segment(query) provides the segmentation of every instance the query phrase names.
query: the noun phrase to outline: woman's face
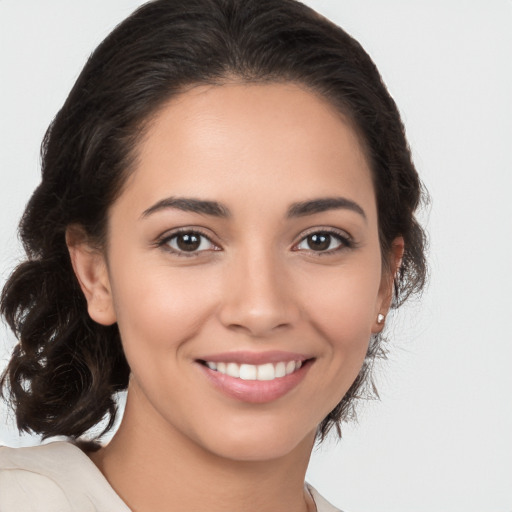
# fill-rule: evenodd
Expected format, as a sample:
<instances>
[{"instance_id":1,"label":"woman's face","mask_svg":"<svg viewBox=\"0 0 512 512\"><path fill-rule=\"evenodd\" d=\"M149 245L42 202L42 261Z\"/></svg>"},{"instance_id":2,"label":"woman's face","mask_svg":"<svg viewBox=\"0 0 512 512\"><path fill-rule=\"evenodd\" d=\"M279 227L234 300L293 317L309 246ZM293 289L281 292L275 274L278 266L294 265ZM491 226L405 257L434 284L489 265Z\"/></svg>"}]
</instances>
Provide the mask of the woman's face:
<instances>
[{"instance_id":1,"label":"woman's face","mask_svg":"<svg viewBox=\"0 0 512 512\"><path fill-rule=\"evenodd\" d=\"M371 333L380 330L375 317L387 309L390 278L382 273L375 196L369 167L354 131L326 101L292 84L198 86L170 101L153 121L140 147L136 167L109 213L107 267L103 282L112 312L111 321L117 321L131 373L127 414L138 417L150 436L178 435L213 454L239 460L264 460L285 455L304 442L312 443L317 426L342 398L361 369ZM95 314L94 300L88 301L92 317L106 324L105 316Z\"/></svg>"}]
</instances>

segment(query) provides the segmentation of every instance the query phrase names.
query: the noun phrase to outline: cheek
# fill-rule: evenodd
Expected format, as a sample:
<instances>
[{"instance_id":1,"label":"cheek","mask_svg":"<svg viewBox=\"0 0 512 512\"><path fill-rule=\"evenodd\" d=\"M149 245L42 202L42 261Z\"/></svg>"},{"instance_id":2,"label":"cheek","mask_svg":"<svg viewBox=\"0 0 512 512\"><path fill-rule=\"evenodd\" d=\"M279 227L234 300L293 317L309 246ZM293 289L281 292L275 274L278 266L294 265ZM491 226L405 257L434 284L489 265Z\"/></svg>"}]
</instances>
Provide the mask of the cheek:
<instances>
[{"instance_id":1,"label":"cheek","mask_svg":"<svg viewBox=\"0 0 512 512\"><path fill-rule=\"evenodd\" d=\"M326 385L323 395L327 401L324 411L334 408L351 386L360 371L365 359L375 320L376 309L379 301L380 273L380 262L371 260L365 264L340 266L334 270L319 272L315 275L315 287L309 286L310 294L309 307L307 311L310 324L325 342L323 356L326 362L323 378Z\"/></svg>"},{"instance_id":2,"label":"cheek","mask_svg":"<svg viewBox=\"0 0 512 512\"><path fill-rule=\"evenodd\" d=\"M380 269L378 265L341 267L333 271L322 273L318 272L314 279L315 286L308 285L310 306L308 312L311 322L333 345L356 346L363 340L367 341L370 337L372 328L375 322L379 301Z\"/></svg>"},{"instance_id":3,"label":"cheek","mask_svg":"<svg viewBox=\"0 0 512 512\"><path fill-rule=\"evenodd\" d=\"M128 359L133 352L137 352L137 358L144 352L151 353L155 352L176 351L181 344L195 335L215 306L213 286L198 268L177 271L169 267L149 268L145 271L144 266L138 266L136 272L124 275L120 272L114 277L113 284L114 307L115 307L122 340Z\"/></svg>"}]
</instances>

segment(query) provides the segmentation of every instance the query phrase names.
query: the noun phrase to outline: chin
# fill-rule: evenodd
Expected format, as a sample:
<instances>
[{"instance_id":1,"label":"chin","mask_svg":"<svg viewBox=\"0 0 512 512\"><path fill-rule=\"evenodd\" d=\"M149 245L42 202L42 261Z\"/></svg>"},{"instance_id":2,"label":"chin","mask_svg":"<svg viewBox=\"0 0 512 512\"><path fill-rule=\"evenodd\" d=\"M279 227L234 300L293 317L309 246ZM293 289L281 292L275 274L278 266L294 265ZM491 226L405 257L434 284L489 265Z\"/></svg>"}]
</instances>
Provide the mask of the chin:
<instances>
[{"instance_id":1,"label":"chin","mask_svg":"<svg viewBox=\"0 0 512 512\"><path fill-rule=\"evenodd\" d=\"M311 430L289 428L289 426L281 426L263 425L258 422L243 430L239 429L227 428L215 434L210 431L208 439L204 439L202 444L214 455L230 460L244 462L253 462L274 460L288 456L294 452L301 453L309 453L313 446L316 434L316 427ZM307 450L303 449L307 446Z\"/></svg>"}]
</instances>

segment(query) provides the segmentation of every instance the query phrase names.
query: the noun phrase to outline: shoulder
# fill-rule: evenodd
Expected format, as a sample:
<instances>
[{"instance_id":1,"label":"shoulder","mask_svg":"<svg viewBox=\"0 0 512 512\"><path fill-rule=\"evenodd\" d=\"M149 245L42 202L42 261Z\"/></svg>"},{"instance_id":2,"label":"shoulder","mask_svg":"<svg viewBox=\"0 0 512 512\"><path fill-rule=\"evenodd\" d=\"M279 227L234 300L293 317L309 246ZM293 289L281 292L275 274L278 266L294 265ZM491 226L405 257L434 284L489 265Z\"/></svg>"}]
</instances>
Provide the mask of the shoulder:
<instances>
[{"instance_id":1,"label":"shoulder","mask_svg":"<svg viewBox=\"0 0 512 512\"><path fill-rule=\"evenodd\" d=\"M312 496L316 506L318 512L342 512L341 510L335 507L330 503L322 496L320 494L316 489L309 484L306 484L307 488Z\"/></svg>"},{"instance_id":2,"label":"shoulder","mask_svg":"<svg viewBox=\"0 0 512 512\"><path fill-rule=\"evenodd\" d=\"M101 473L87 456L76 446L67 442L55 442L49 444L26 448L14 448L0 447L0 511L7 512L24 510L31 511L41 511L45 510L64 511L97 512L107 510L114 512L129 512L128 508L115 493Z\"/></svg>"}]
</instances>

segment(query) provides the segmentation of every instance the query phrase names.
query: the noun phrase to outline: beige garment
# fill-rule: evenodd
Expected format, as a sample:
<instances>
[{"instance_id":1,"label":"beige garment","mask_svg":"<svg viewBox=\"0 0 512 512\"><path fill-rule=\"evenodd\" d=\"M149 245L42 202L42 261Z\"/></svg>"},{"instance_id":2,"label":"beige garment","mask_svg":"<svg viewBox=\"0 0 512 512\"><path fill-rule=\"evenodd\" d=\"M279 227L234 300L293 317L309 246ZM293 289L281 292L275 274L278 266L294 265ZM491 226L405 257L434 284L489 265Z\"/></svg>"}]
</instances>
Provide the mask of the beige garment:
<instances>
[{"instance_id":1,"label":"beige garment","mask_svg":"<svg viewBox=\"0 0 512 512\"><path fill-rule=\"evenodd\" d=\"M0 447L0 512L130 512L129 508L114 491L102 474L86 454L73 444L66 442L55 442L40 446L24 448L14 448ZM340 512L322 498L315 489L308 485L310 491L319 512Z\"/></svg>"}]
</instances>

